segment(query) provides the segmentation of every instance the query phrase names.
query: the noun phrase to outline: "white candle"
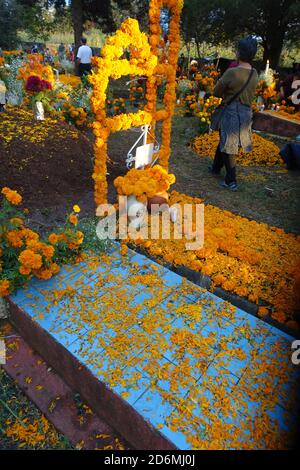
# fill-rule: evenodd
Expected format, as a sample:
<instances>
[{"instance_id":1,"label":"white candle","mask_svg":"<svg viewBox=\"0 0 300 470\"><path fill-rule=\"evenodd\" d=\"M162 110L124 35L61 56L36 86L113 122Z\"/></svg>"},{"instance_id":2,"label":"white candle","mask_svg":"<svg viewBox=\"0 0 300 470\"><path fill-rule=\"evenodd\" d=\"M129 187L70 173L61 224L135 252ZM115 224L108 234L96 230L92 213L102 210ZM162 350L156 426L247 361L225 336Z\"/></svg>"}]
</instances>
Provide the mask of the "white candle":
<instances>
[{"instance_id":1,"label":"white candle","mask_svg":"<svg viewBox=\"0 0 300 470\"><path fill-rule=\"evenodd\" d=\"M269 70L269 60L267 60L265 72L266 76L267 75Z\"/></svg>"}]
</instances>

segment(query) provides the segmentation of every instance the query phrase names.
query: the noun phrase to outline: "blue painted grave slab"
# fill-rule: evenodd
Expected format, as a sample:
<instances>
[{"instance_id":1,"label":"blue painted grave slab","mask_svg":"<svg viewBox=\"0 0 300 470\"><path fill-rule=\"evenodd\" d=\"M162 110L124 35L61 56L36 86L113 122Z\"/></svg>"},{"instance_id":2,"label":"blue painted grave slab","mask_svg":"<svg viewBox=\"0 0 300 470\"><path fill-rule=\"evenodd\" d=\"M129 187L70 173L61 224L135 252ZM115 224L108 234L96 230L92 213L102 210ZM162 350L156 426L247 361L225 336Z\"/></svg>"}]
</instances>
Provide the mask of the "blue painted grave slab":
<instances>
[{"instance_id":1,"label":"blue painted grave slab","mask_svg":"<svg viewBox=\"0 0 300 470\"><path fill-rule=\"evenodd\" d=\"M31 280L27 287L15 293L11 299L91 372L99 380L107 384L115 394L121 397L177 447L183 450L210 442L214 421L233 426L222 444L222 448L234 448L229 434L240 431L241 421L250 422L262 412L284 432L295 414L295 408L287 398L296 389L300 376L290 362L289 348L293 338L239 309L234 308L215 296L145 257L130 250L125 258L120 255L117 244L112 244L110 254L82 262L75 266L64 267L58 275L48 281ZM260 393L259 380L266 382L271 392L278 391L270 402L270 409L262 409L263 398ZM274 365L280 370L284 364L284 376L274 372ZM191 406L188 412L184 413L184 401ZM243 438L247 441L249 430L245 428ZM260 448L264 444L253 442L253 448ZM264 360L264 370L259 369L260 360ZM228 407L222 407L222 400L228 400ZM204 410L215 410L215 416L211 415Z\"/></svg>"}]
</instances>

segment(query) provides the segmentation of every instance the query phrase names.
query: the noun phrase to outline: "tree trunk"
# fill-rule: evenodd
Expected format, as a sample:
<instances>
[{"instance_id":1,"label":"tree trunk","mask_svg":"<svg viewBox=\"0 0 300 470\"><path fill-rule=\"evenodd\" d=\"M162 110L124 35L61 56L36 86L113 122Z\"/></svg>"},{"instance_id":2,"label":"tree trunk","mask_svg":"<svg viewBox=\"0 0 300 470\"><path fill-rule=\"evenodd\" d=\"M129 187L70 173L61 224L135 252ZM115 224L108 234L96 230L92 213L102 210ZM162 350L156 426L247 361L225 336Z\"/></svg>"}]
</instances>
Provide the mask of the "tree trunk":
<instances>
[{"instance_id":1,"label":"tree trunk","mask_svg":"<svg viewBox=\"0 0 300 470\"><path fill-rule=\"evenodd\" d=\"M270 67L275 70L276 70L277 67L279 63L283 47L283 45L284 39L282 38L283 39L279 42L275 42L271 44L270 51Z\"/></svg>"},{"instance_id":2,"label":"tree trunk","mask_svg":"<svg viewBox=\"0 0 300 470\"><path fill-rule=\"evenodd\" d=\"M77 74L78 72L78 65L76 60L78 48L80 47L81 38L83 34L83 11L82 0L72 0L71 6L74 35L75 51L75 70Z\"/></svg>"},{"instance_id":3,"label":"tree trunk","mask_svg":"<svg viewBox=\"0 0 300 470\"><path fill-rule=\"evenodd\" d=\"M190 51L191 45L190 47L190 43L189 41L186 45L187 50L188 54L187 59L187 76L189 79L190 75L190 55L191 49Z\"/></svg>"},{"instance_id":4,"label":"tree trunk","mask_svg":"<svg viewBox=\"0 0 300 470\"><path fill-rule=\"evenodd\" d=\"M263 59L265 65L268 59L270 62L270 67L275 71L279 63L283 47L285 34L282 32L271 37L266 40L263 46L264 46L264 50Z\"/></svg>"},{"instance_id":5,"label":"tree trunk","mask_svg":"<svg viewBox=\"0 0 300 470\"><path fill-rule=\"evenodd\" d=\"M270 66L272 69L276 69L279 63L280 58L283 47L285 36L286 31L288 26L288 22L286 16L286 10L289 6L289 2L279 2L274 2L277 5L273 5L273 1L272 0L272 5L273 6L269 5L265 12L266 24L265 32L264 37L264 61L269 60L270 62Z\"/></svg>"}]
</instances>

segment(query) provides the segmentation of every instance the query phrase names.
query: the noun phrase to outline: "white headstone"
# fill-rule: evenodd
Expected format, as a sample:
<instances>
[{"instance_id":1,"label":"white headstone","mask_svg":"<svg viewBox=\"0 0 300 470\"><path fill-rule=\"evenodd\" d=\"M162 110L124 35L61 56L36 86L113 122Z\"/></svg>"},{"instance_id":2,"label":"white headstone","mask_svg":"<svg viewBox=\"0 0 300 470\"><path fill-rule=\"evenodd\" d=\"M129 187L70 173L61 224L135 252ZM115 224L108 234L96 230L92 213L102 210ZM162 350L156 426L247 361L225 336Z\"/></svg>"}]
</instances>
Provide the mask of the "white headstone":
<instances>
[{"instance_id":1,"label":"white headstone","mask_svg":"<svg viewBox=\"0 0 300 470\"><path fill-rule=\"evenodd\" d=\"M138 147L136 148L135 167L136 168L140 168L145 166L146 165L151 164L152 160L153 152L153 143L149 143Z\"/></svg>"}]
</instances>

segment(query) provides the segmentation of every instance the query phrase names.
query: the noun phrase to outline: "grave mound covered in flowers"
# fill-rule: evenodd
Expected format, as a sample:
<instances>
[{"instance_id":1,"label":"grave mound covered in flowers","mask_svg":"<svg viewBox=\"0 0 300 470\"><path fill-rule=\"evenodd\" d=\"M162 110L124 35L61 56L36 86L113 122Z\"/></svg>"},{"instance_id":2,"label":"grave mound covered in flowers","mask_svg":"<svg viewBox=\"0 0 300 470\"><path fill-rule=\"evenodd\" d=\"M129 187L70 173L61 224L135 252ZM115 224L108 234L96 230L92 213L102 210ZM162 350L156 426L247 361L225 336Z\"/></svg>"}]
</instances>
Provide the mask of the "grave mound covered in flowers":
<instances>
[{"instance_id":1,"label":"grave mound covered in flowers","mask_svg":"<svg viewBox=\"0 0 300 470\"><path fill-rule=\"evenodd\" d=\"M92 145L85 136L74 127L53 118L48 118L44 121L36 121L30 111L12 106L4 113L0 113L0 136L1 186L9 186L21 192L26 202L31 208L61 205L62 201L69 201L73 203L81 194L85 194L88 189L92 190L91 178L92 164Z\"/></svg>"}]
</instances>

